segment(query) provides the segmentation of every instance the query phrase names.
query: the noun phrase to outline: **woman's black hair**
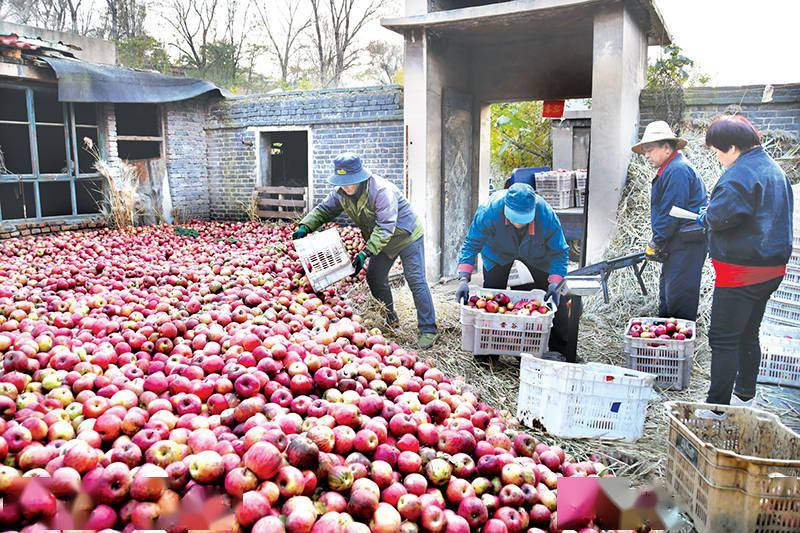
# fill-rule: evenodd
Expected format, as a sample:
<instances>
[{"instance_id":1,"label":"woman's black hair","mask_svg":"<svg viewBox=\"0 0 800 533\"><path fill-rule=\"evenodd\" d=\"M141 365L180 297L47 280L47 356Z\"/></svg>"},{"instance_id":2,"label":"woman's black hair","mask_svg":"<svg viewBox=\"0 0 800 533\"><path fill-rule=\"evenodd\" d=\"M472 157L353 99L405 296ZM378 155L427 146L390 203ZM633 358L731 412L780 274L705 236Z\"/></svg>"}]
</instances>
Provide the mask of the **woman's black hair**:
<instances>
[{"instance_id":1,"label":"woman's black hair","mask_svg":"<svg viewBox=\"0 0 800 533\"><path fill-rule=\"evenodd\" d=\"M728 152L734 145L741 153L761 144L761 139L758 132L751 122L741 115L727 115L717 117L708 128L705 139L706 146L714 147L723 152Z\"/></svg>"}]
</instances>

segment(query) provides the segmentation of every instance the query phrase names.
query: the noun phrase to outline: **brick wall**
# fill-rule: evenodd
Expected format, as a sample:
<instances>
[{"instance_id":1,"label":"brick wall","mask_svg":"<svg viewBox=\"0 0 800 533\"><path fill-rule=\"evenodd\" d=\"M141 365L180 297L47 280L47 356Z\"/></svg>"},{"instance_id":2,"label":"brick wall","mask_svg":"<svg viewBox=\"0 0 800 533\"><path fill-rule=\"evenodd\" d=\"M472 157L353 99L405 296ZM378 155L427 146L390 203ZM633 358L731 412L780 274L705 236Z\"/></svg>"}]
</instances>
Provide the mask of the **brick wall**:
<instances>
[{"instance_id":1,"label":"brick wall","mask_svg":"<svg viewBox=\"0 0 800 533\"><path fill-rule=\"evenodd\" d=\"M789 132L800 138L800 84L774 85L772 102L762 104L763 85L736 87L705 87L689 88L684 91L685 110L684 117L699 120L709 120L718 115L734 111L746 117L761 130L780 130ZM643 91L640 98L640 135L649 122L665 118L657 114L655 97L652 92Z\"/></svg>"},{"instance_id":2,"label":"brick wall","mask_svg":"<svg viewBox=\"0 0 800 533\"><path fill-rule=\"evenodd\" d=\"M174 215L179 219L199 218L206 219L210 217L209 200L210 190L208 168L207 140L205 130L209 100L202 97L185 101L170 103L162 105L163 122L166 134L164 150L167 172L169 177L171 201Z\"/></svg>"},{"instance_id":3,"label":"brick wall","mask_svg":"<svg viewBox=\"0 0 800 533\"><path fill-rule=\"evenodd\" d=\"M9 225L0 224L0 240L42 235L66 231L88 230L105 227L105 222L99 218L93 218L84 220L71 222L65 221L52 220L33 222L25 222L19 223L13 226Z\"/></svg>"},{"instance_id":4,"label":"brick wall","mask_svg":"<svg viewBox=\"0 0 800 533\"><path fill-rule=\"evenodd\" d=\"M338 153L349 150L362 154L365 163L372 171L393 181L402 189L404 144L402 87L390 86L364 88L303 91L241 97L214 102L210 105L206 133L210 198L209 215L212 219L244 218L244 206L249 202L256 179L256 132L249 128L307 127L310 132L311 167L313 198L316 204L331 190L326 179L332 171L332 161Z\"/></svg>"}]
</instances>

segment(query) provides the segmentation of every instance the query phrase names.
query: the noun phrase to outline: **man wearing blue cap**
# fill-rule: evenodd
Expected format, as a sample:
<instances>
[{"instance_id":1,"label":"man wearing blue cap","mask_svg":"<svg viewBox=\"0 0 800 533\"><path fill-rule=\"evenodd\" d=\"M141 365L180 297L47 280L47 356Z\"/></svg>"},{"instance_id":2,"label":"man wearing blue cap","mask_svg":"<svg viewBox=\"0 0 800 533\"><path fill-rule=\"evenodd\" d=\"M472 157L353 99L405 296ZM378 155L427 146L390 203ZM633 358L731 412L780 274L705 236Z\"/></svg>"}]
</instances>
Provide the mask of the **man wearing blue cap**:
<instances>
[{"instance_id":1,"label":"man wearing blue cap","mask_svg":"<svg viewBox=\"0 0 800 533\"><path fill-rule=\"evenodd\" d=\"M359 227L367 245L353 260L356 275L365 267L369 258L366 276L372 295L387 306L387 323L392 327L398 323L388 279L389 270L399 255L405 278L412 293L417 311L420 350L430 348L436 340L437 332L433 302L425 274L423 227L407 200L395 185L364 168L360 157L351 153L343 153L334 160L335 174L329 178L329 183L336 187L318 206L302 219L293 235L293 239L299 239L337 217L343 212Z\"/></svg>"},{"instance_id":2,"label":"man wearing blue cap","mask_svg":"<svg viewBox=\"0 0 800 533\"><path fill-rule=\"evenodd\" d=\"M550 205L535 193L530 185L523 183L515 183L505 190L498 191L489 198L488 202L478 208L460 252L458 271L461 281L456 294L457 301L466 302L469 297L469 282L479 253L482 257L484 288L505 289L514 260L519 260L526 265L534 279L535 283L515 288L521 290L530 290L535 288L547 291L546 299L551 298L558 308L549 340L550 351L566 354L567 336L567 313L555 288L567 273L568 259L568 248L560 222Z\"/></svg>"}]
</instances>

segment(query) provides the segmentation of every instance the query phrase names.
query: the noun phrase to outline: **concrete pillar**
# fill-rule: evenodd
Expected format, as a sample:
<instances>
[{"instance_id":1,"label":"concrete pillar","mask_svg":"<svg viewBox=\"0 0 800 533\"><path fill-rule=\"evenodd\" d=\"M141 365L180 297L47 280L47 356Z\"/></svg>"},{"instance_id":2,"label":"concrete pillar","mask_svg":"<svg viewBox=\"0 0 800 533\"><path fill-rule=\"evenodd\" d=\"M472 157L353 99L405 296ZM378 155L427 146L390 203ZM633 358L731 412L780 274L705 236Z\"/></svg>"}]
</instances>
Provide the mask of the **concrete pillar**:
<instances>
[{"instance_id":1,"label":"concrete pillar","mask_svg":"<svg viewBox=\"0 0 800 533\"><path fill-rule=\"evenodd\" d=\"M592 262L601 259L616 226L616 210L625 181L627 168L631 155L630 146L635 142L638 125L638 110L639 94L645 82L647 42L646 35L636 23L622 3L616 3L595 14L593 42L592 103L591 147L588 210L587 261Z\"/></svg>"},{"instance_id":2,"label":"concrete pillar","mask_svg":"<svg viewBox=\"0 0 800 533\"><path fill-rule=\"evenodd\" d=\"M479 143L472 148L479 153L478 178L478 185L472 190L478 193L475 203L475 207L487 201L489 196L489 186L491 177L491 105L485 103L480 106L480 118L476 125L476 129L479 133Z\"/></svg>"},{"instance_id":3,"label":"concrete pillar","mask_svg":"<svg viewBox=\"0 0 800 533\"><path fill-rule=\"evenodd\" d=\"M412 34L406 38L405 47L404 80L404 121L408 130L407 162L408 174L408 197L415 212L421 218L425 229L426 273L430 280L437 280L440 274L441 250L441 217L440 208L432 204L440 200L441 179L441 102L439 98L433 98L435 105L429 102L427 36L423 30L414 30ZM438 121L438 136L431 132L431 126L435 126ZM429 154L435 157L435 167L428 162Z\"/></svg>"}]
</instances>

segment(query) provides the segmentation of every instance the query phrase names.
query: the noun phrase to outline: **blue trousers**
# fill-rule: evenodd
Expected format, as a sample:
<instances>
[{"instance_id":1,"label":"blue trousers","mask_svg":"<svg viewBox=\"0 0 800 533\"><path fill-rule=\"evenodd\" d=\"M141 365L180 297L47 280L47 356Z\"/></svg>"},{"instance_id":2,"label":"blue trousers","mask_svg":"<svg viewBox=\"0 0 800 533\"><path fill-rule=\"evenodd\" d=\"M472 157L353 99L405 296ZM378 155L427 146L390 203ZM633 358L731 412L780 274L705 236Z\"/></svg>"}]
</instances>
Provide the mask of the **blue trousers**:
<instances>
[{"instance_id":1,"label":"blue trousers","mask_svg":"<svg viewBox=\"0 0 800 533\"><path fill-rule=\"evenodd\" d=\"M676 243L670 248L668 257L662 265L659 287L659 316L663 318L675 318L696 321L702 272L707 252L707 246L705 241L689 243Z\"/></svg>"},{"instance_id":2,"label":"blue trousers","mask_svg":"<svg viewBox=\"0 0 800 533\"><path fill-rule=\"evenodd\" d=\"M420 238L400 251L399 255L403 268L404 276L412 294L417 312L419 333L437 333L434 307L430 290L425 275L424 238ZM367 282L373 296L386 305L389 321L396 320L397 315L394 307L392 294L388 278L389 271L397 258L391 258L382 252L369 259L366 275Z\"/></svg>"}]
</instances>

